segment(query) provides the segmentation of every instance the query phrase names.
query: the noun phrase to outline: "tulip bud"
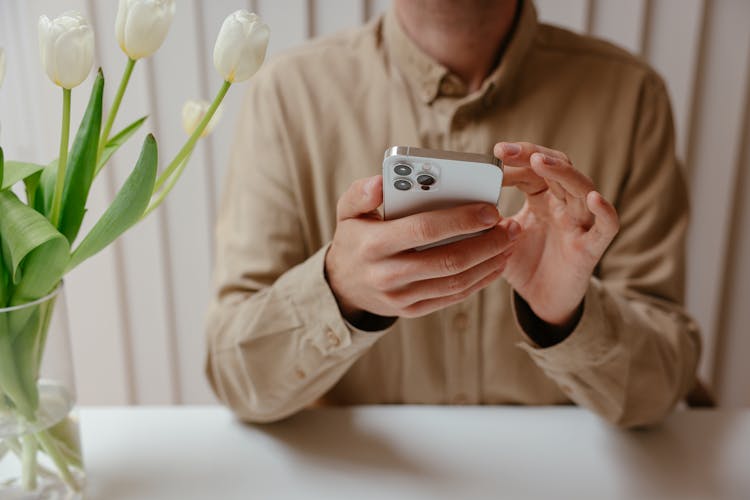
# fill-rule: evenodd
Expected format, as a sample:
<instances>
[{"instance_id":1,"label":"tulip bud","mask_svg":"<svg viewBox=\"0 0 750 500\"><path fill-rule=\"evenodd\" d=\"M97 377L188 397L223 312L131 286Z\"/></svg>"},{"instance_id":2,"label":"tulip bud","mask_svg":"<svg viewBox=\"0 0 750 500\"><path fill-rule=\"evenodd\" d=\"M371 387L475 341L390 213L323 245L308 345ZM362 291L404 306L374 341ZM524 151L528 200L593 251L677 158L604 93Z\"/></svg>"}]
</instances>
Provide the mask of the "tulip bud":
<instances>
[{"instance_id":1,"label":"tulip bud","mask_svg":"<svg viewBox=\"0 0 750 500\"><path fill-rule=\"evenodd\" d=\"M264 60L270 35L269 27L256 14L243 10L238 10L226 18L222 25L216 41L213 55L215 67L221 76L228 82L233 83L247 80L257 72Z\"/></svg>"},{"instance_id":2,"label":"tulip bud","mask_svg":"<svg viewBox=\"0 0 750 500\"><path fill-rule=\"evenodd\" d=\"M130 59L135 60L152 55L162 44L167 34L176 10L175 0L120 0L115 23L116 38L122 50Z\"/></svg>"},{"instance_id":3,"label":"tulip bud","mask_svg":"<svg viewBox=\"0 0 750 500\"><path fill-rule=\"evenodd\" d=\"M189 100L184 103L182 110L182 124L184 129L188 136L192 135L199 124L204 117L210 106L210 102L203 100ZM206 127L201 134L201 137L208 135L215 127L220 119L222 112L222 108L220 105L209 121Z\"/></svg>"},{"instance_id":4,"label":"tulip bud","mask_svg":"<svg viewBox=\"0 0 750 500\"><path fill-rule=\"evenodd\" d=\"M1 46L0 49L0 87L2 86L5 74L5 54L4 50Z\"/></svg>"},{"instance_id":5,"label":"tulip bud","mask_svg":"<svg viewBox=\"0 0 750 500\"><path fill-rule=\"evenodd\" d=\"M52 20L44 15L40 17L38 27L41 62L49 78L56 84L66 89L70 89L80 84L88 75L93 64L94 48L94 36L92 28L81 14L73 11L69 11Z\"/></svg>"}]
</instances>

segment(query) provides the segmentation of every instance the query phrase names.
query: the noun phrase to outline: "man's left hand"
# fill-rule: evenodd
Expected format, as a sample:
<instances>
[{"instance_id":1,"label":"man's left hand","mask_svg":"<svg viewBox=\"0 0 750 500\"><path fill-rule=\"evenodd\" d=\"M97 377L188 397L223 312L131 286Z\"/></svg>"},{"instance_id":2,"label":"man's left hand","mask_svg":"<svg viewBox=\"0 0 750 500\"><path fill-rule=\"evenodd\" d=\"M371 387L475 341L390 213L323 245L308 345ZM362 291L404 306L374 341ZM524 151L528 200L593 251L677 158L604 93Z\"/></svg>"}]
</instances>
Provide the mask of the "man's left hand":
<instances>
[{"instance_id":1,"label":"man's left hand","mask_svg":"<svg viewBox=\"0 0 750 500\"><path fill-rule=\"evenodd\" d=\"M591 179L576 169L564 153L529 143L510 143L502 142L495 145L493 153L505 163L504 186L514 186L522 191L526 198L523 208L513 217L524 229L508 262L503 276L528 305L538 318L554 327L572 330L579 317L582 303L594 269L605 251L619 230L619 222L616 210L596 189Z\"/></svg>"}]
</instances>

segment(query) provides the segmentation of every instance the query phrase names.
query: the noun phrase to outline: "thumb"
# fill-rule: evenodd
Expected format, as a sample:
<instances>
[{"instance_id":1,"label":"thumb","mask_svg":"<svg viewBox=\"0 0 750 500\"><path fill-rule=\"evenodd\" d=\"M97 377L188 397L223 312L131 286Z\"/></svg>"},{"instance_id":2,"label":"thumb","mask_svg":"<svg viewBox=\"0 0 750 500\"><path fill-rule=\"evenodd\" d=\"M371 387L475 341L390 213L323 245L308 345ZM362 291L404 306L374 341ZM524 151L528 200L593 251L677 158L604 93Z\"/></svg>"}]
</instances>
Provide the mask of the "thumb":
<instances>
[{"instance_id":1,"label":"thumb","mask_svg":"<svg viewBox=\"0 0 750 500\"><path fill-rule=\"evenodd\" d=\"M382 203L383 199L382 182L382 175L376 175L376 176L360 179L354 182L340 198L337 207L337 220L343 220L357 217L374 212Z\"/></svg>"}]
</instances>

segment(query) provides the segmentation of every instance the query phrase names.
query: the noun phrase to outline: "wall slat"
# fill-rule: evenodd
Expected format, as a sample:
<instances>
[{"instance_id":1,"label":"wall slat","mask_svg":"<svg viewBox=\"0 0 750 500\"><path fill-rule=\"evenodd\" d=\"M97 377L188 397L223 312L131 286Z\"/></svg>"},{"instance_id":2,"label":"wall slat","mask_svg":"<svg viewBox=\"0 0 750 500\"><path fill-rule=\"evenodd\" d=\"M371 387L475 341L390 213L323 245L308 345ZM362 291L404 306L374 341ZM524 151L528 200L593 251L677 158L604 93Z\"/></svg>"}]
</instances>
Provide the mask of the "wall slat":
<instances>
[{"instance_id":1,"label":"wall slat","mask_svg":"<svg viewBox=\"0 0 750 500\"><path fill-rule=\"evenodd\" d=\"M203 346L203 331L205 307L210 296L210 247L212 239L209 228L210 208L206 189L204 144L199 143L179 182L159 210L167 223L162 241L165 251L164 265L169 286L167 287L174 328L170 337L170 360L176 385L174 392L177 402L188 400L192 402L210 401L210 392L199 365L193 361L186 367L181 361L185 351L192 352L195 345ZM181 123L181 110L186 99L203 98L200 86L200 67L196 58L194 40L197 22L194 2L180 2L169 36L157 54L149 60L153 78L151 107L156 111L156 123L160 148L160 166L165 168L187 139Z\"/></svg>"},{"instance_id":2,"label":"wall slat","mask_svg":"<svg viewBox=\"0 0 750 500\"><path fill-rule=\"evenodd\" d=\"M223 101L220 121L211 135L202 140L208 156L206 160L206 184L214 191L211 197L212 205L208 219L210 232L213 235L217 210L223 188L223 181L228 163L234 135L233 131L246 89L252 83L244 83L233 86ZM254 11L253 2L245 0L217 0L210 3L200 2L196 5L202 15L199 15L201 40L196 39L198 59L201 70L201 89L205 99L211 100L218 91L222 82L213 65L213 52L215 41L222 23L228 14L242 8ZM211 241L210 251L213 257L213 246ZM277 36L274 28L271 37Z\"/></svg>"},{"instance_id":3,"label":"wall slat","mask_svg":"<svg viewBox=\"0 0 750 500\"><path fill-rule=\"evenodd\" d=\"M592 5L590 33L595 36L608 40L636 54L641 54L642 48L644 24L647 8L647 0L631 0L627 2L620 0L595 0Z\"/></svg>"},{"instance_id":4,"label":"wall slat","mask_svg":"<svg viewBox=\"0 0 750 500\"><path fill-rule=\"evenodd\" d=\"M587 31L643 55L667 81L676 120L678 154L688 162L693 192L693 216L689 238L688 308L702 324L706 342L701 374L716 376L723 402L732 405L750 405L750 376L743 356L750 348L747 334L750 265L745 257L750 251L750 184L750 165L750 3L733 0L535 0L542 20L581 32ZM212 290L210 279L215 218L234 135L234 126L248 83L233 86L225 101L222 120L213 135L201 141L184 176L165 206L111 247L83 265L67 278L67 299L82 404L214 402L203 375L204 315ZM131 169L145 132L153 129L160 144L160 163L163 168L185 141L180 118L182 103L189 98L211 99L221 84L212 64L213 44L224 16L240 7L258 11L273 28L269 56L302 43L309 35L322 36L355 25L386 10L391 0L182 0L166 43L155 58L138 63L115 129L145 112L152 116L140 136L124 147L93 187L84 232L95 222ZM108 79L104 102L110 104L124 61L111 29L118 3L93 0L33 0L21 2L0 0L0 43L7 51L8 74L0 95L0 137L7 157L43 162L56 156L60 116L60 91L48 81L38 62L37 18L42 12L52 16L71 8L86 12L95 24L97 53ZM73 127L78 127L93 77L73 94Z\"/></svg>"},{"instance_id":5,"label":"wall slat","mask_svg":"<svg viewBox=\"0 0 750 500\"><path fill-rule=\"evenodd\" d=\"M648 45L645 49L645 57L657 69L667 82L671 98L675 119L677 138L677 151L681 158L685 159L687 154L687 145L696 79L704 0L651 0L650 17L650 24L646 26Z\"/></svg>"},{"instance_id":6,"label":"wall slat","mask_svg":"<svg viewBox=\"0 0 750 500\"><path fill-rule=\"evenodd\" d=\"M554 0L536 0L534 3L536 4L540 20L544 22L556 25L579 32L586 32L589 24L589 0L568 0L564 1Z\"/></svg>"},{"instance_id":7,"label":"wall slat","mask_svg":"<svg viewBox=\"0 0 750 500\"><path fill-rule=\"evenodd\" d=\"M314 3L312 33L315 37L334 33L344 29L351 28L360 25L365 15L364 2L348 0L315 0Z\"/></svg>"},{"instance_id":8,"label":"wall slat","mask_svg":"<svg viewBox=\"0 0 750 500\"><path fill-rule=\"evenodd\" d=\"M161 256L162 248L160 235L163 231L160 218L154 214L127 232L116 244L121 252L122 270L117 279L124 293L123 312L128 321L124 325L137 365L133 370L134 398L137 403L154 404L173 401L173 378L167 362L170 356L169 326L166 280L163 269ZM91 0L97 26L97 52L106 78L105 93L105 116L107 116L119 83L126 59L115 38L113 28L117 11L117 2L96 2ZM142 60L137 62L115 123L112 134L141 116L148 115L151 108L147 74L148 66ZM147 121L138 133L115 154L106 169L114 178L114 188L118 189L130 173L139 155L141 146L146 134L153 131L153 123Z\"/></svg>"},{"instance_id":9,"label":"wall slat","mask_svg":"<svg viewBox=\"0 0 750 500\"><path fill-rule=\"evenodd\" d=\"M66 295L77 376L79 401L84 404L122 404L130 402L132 394L131 371L126 359L129 349L126 343L116 269L117 264L113 248L109 248L69 274L66 280ZM26 39L22 45L31 51L26 53L36 63L29 66L29 73L24 81L36 86L35 96L40 114L39 128L33 136L43 155L36 160L47 162L57 155L61 106L60 89L50 83L38 62L37 22L40 15L57 16L62 10L75 9L90 17L85 0L68 1L63 9L59 2L51 0L35 0L24 3L25 8L20 13L20 35ZM81 235L85 234L110 202L107 178L105 174L92 186L88 205L89 211L81 229ZM77 130L93 80L91 75L81 86L72 92L71 135Z\"/></svg>"},{"instance_id":10,"label":"wall slat","mask_svg":"<svg viewBox=\"0 0 750 500\"><path fill-rule=\"evenodd\" d=\"M750 378L748 374L747 356L750 351L750 335L747 335L747 328L750 323L750 310L747 306L750 295L750 232L750 164L750 73L746 77L745 113L742 131L742 145L736 183L735 206L730 234L734 245L730 246L725 269L726 282L718 332L720 336L717 343L716 385L721 406L740 407L750 407Z\"/></svg>"},{"instance_id":11,"label":"wall slat","mask_svg":"<svg viewBox=\"0 0 750 500\"><path fill-rule=\"evenodd\" d=\"M272 32L268 50L269 56L283 50L300 44L307 39L309 26L308 19L308 12L309 2L305 0L286 0L282 2L271 0L256 0L258 12L272 28Z\"/></svg>"},{"instance_id":12,"label":"wall slat","mask_svg":"<svg viewBox=\"0 0 750 500\"><path fill-rule=\"evenodd\" d=\"M740 105L744 101L748 70L748 51L750 47L750 30L747 25L750 18L750 3L726 0L709 3L708 7L703 66L703 85L699 91L692 132L693 142L689 151L688 160L692 167L692 221L688 244L688 307L696 316L703 328L706 342L701 370L707 377L712 373L715 353L715 339L723 282L724 260L727 254L730 220L733 209L734 184L736 180L744 108ZM709 78L709 74L722 77Z\"/></svg>"}]
</instances>

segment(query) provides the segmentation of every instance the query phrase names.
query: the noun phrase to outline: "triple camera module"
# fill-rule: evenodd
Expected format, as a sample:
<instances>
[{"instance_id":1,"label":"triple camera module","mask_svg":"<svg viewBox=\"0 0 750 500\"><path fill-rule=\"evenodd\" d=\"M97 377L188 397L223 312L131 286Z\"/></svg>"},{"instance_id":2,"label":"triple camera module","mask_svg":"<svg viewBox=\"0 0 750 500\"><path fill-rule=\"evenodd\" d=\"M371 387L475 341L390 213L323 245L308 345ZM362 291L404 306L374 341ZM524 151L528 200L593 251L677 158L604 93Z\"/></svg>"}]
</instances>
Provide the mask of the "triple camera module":
<instances>
[{"instance_id":1,"label":"triple camera module","mask_svg":"<svg viewBox=\"0 0 750 500\"><path fill-rule=\"evenodd\" d=\"M393 170L399 177L394 180L393 184L396 189L402 191L408 191L414 187L414 181L410 178L414 170L411 165L404 163L398 163L393 168ZM427 191L435 184L437 179L433 173L422 170L416 176L416 182L422 190ZM430 169L427 165L424 169Z\"/></svg>"}]
</instances>

